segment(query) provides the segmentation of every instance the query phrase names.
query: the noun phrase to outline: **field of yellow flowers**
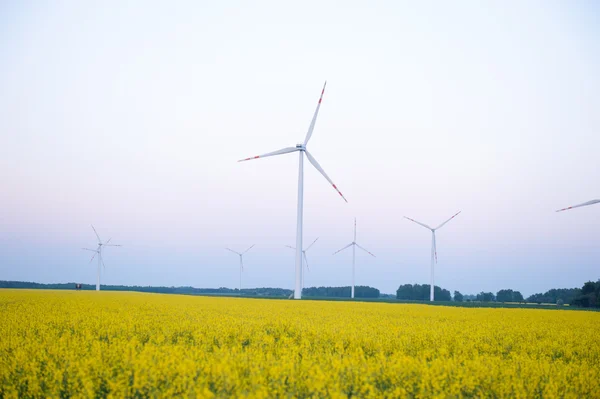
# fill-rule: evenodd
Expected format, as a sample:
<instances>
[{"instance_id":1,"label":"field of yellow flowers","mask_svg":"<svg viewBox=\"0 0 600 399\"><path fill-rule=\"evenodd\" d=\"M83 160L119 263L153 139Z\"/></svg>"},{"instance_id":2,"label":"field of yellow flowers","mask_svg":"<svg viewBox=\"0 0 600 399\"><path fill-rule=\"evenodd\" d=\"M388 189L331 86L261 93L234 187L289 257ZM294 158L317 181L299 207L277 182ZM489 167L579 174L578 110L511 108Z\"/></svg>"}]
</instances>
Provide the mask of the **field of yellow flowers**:
<instances>
[{"instance_id":1,"label":"field of yellow flowers","mask_svg":"<svg viewBox=\"0 0 600 399\"><path fill-rule=\"evenodd\" d=\"M479 309L421 305L199 297L121 292L0 290L0 398L29 397L219 397L243 396L268 398L277 397L559 397L590 398L600 396L600 312L520 309Z\"/></svg>"}]
</instances>

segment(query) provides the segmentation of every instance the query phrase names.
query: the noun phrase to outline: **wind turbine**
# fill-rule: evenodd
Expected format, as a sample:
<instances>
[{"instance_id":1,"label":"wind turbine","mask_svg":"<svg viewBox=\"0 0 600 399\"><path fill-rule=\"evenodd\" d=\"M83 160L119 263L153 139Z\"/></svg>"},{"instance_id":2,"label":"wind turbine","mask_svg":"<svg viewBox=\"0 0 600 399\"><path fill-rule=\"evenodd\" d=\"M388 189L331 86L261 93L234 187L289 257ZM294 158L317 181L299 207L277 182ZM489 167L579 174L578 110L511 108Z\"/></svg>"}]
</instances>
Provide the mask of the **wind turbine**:
<instances>
[{"instance_id":1,"label":"wind turbine","mask_svg":"<svg viewBox=\"0 0 600 399\"><path fill-rule=\"evenodd\" d=\"M262 158L294 152L299 152L298 198L297 207L297 224L296 241L295 272L295 282L294 299L301 299L302 283L302 258L303 220L303 181L304 173L303 163L305 154L310 163L318 170L333 187L346 202L347 201L313 156L307 151L306 147L312 135L326 86L325 82L313 117L308 129L304 142L293 147L288 147L272 152L240 160L239 162Z\"/></svg>"},{"instance_id":2,"label":"wind turbine","mask_svg":"<svg viewBox=\"0 0 600 399\"><path fill-rule=\"evenodd\" d=\"M303 259L305 264L306 264L307 271L309 271L309 267L307 258L306 253L316 242L319 238L318 237L304 250L302 250ZM302 275L302 288L304 288L304 272ZM297 248L287 245L285 246L289 248L294 250Z\"/></svg>"},{"instance_id":3,"label":"wind turbine","mask_svg":"<svg viewBox=\"0 0 600 399\"><path fill-rule=\"evenodd\" d=\"M584 203L572 206L558 210L555 212L559 212L563 211L568 210L579 207L592 205L598 203L600 203L600 200L596 199L597 200L592 200Z\"/></svg>"},{"instance_id":4,"label":"wind turbine","mask_svg":"<svg viewBox=\"0 0 600 399\"><path fill-rule=\"evenodd\" d=\"M82 249L89 251L95 252L90 261L90 264L97 255L98 257L97 276L96 291L100 291L100 282L101 264L105 268L102 256L102 252L103 248L109 246L120 247L122 245L110 244L111 238L106 242L102 242L96 230L93 225L91 226L95 233L98 240L98 245L97 249L93 249L83 248Z\"/></svg>"},{"instance_id":5,"label":"wind turbine","mask_svg":"<svg viewBox=\"0 0 600 399\"><path fill-rule=\"evenodd\" d=\"M354 298L355 286L355 252L356 247L366 252L372 256L375 257L375 255L370 252L356 243L356 219L355 217L354 230L354 239L351 243L339 250L332 254L334 255L352 246L353 247L352 252L353 256L352 261L352 281L351 294L351 298Z\"/></svg>"},{"instance_id":6,"label":"wind turbine","mask_svg":"<svg viewBox=\"0 0 600 399\"><path fill-rule=\"evenodd\" d=\"M450 218L435 228L431 228L431 227L427 225L405 216L405 218L418 224L432 231L432 239L431 260L430 295L430 301L434 301L434 263L437 263L437 257L436 242L435 231L439 229L459 214L462 212L460 211L454 215Z\"/></svg>"},{"instance_id":7,"label":"wind turbine","mask_svg":"<svg viewBox=\"0 0 600 399\"><path fill-rule=\"evenodd\" d=\"M244 251L245 252L240 253L231 249L227 248L226 249L231 252L236 254L239 255L240 259L240 294L241 296L242 282L243 262L243 255L256 245L254 244Z\"/></svg>"}]
</instances>

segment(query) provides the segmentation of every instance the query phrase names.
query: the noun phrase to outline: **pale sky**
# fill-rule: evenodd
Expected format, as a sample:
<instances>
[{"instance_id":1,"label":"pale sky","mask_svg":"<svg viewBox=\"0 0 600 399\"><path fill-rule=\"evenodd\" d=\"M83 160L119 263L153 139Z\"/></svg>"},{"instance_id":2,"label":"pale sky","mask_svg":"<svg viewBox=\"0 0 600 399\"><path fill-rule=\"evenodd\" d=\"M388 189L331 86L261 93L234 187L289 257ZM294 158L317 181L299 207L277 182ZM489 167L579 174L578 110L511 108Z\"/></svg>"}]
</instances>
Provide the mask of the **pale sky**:
<instances>
[{"instance_id":1,"label":"pale sky","mask_svg":"<svg viewBox=\"0 0 600 399\"><path fill-rule=\"evenodd\" d=\"M404 219L404 215L435 226L459 210L463 212L437 233L436 285L466 293L512 288L526 295L561 287L581 287L585 281L600 279L600 204L557 214L554 210L600 197L600 27L600 8L595 1L503 1L253 2L150 2L12 1L0 5L0 280L95 283L95 266L81 247L93 247L96 241L90 224L94 224L102 238L124 245L105 251L106 270L101 282L109 284L214 287L238 285L238 258L223 248L241 250L256 243L245 259L244 287L294 287L294 252L283 246L295 244L298 162L296 153L243 163L236 160L303 142L324 80L329 81L309 149L350 202L346 204L312 166L305 161L304 243L321 238L308 253L311 268L305 285L350 285L351 251L330 255L352 241L353 217L358 219L358 243L377 255L377 259L358 252L356 282L393 294L401 283L429 283L430 232Z\"/></svg>"}]
</instances>

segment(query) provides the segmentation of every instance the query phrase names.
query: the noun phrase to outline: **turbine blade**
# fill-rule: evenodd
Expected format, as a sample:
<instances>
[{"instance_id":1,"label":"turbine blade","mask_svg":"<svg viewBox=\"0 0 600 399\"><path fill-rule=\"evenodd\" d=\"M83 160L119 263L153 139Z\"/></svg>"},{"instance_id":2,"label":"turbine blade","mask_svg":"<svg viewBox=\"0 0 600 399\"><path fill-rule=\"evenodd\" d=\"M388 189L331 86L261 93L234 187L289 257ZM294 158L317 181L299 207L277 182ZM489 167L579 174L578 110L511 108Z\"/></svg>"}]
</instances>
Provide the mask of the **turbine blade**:
<instances>
[{"instance_id":1,"label":"turbine blade","mask_svg":"<svg viewBox=\"0 0 600 399\"><path fill-rule=\"evenodd\" d=\"M303 254L304 260L306 264L307 270L310 271L308 262L305 251L303 251Z\"/></svg>"},{"instance_id":2,"label":"turbine blade","mask_svg":"<svg viewBox=\"0 0 600 399\"><path fill-rule=\"evenodd\" d=\"M99 251L91 249L85 248L81 248L84 250L95 252L97 252Z\"/></svg>"},{"instance_id":3,"label":"turbine blade","mask_svg":"<svg viewBox=\"0 0 600 399\"><path fill-rule=\"evenodd\" d=\"M415 223L416 223L430 230L434 230L429 226L427 225L417 221L408 217L404 216L407 219L414 222Z\"/></svg>"},{"instance_id":4,"label":"turbine blade","mask_svg":"<svg viewBox=\"0 0 600 399\"><path fill-rule=\"evenodd\" d=\"M436 230L439 229L455 217L462 212L460 211L458 212L450 218L437 227Z\"/></svg>"},{"instance_id":5,"label":"turbine blade","mask_svg":"<svg viewBox=\"0 0 600 399\"><path fill-rule=\"evenodd\" d=\"M93 258L91 258L89 263L90 263L94 260L95 256L99 253L96 252L92 257Z\"/></svg>"},{"instance_id":6,"label":"turbine blade","mask_svg":"<svg viewBox=\"0 0 600 399\"><path fill-rule=\"evenodd\" d=\"M304 250L307 251L316 243L316 242L319 238L318 237Z\"/></svg>"},{"instance_id":7,"label":"turbine blade","mask_svg":"<svg viewBox=\"0 0 600 399\"><path fill-rule=\"evenodd\" d=\"M240 260L241 270L244 271L243 257L240 255Z\"/></svg>"},{"instance_id":8,"label":"turbine blade","mask_svg":"<svg viewBox=\"0 0 600 399\"><path fill-rule=\"evenodd\" d=\"M242 255L242 254L238 252L228 248L225 248L225 249L238 255Z\"/></svg>"},{"instance_id":9,"label":"turbine blade","mask_svg":"<svg viewBox=\"0 0 600 399\"><path fill-rule=\"evenodd\" d=\"M120 247L123 245L117 244L103 244L103 246L109 246L116 247Z\"/></svg>"},{"instance_id":10,"label":"turbine blade","mask_svg":"<svg viewBox=\"0 0 600 399\"><path fill-rule=\"evenodd\" d=\"M348 202L346 199L333 182L328 176L316 160L309 152L305 150L305 153L309 161L326 179L333 187L346 202Z\"/></svg>"},{"instance_id":11,"label":"turbine blade","mask_svg":"<svg viewBox=\"0 0 600 399\"><path fill-rule=\"evenodd\" d=\"M312 135L315 125L320 107L327 82L325 81L316 109L310 125L304 142L304 146L306 146Z\"/></svg>"},{"instance_id":12,"label":"turbine blade","mask_svg":"<svg viewBox=\"0 0 600 399\"><path fill-rule=\"evenodd\" d=\"M351 243L341 249L333 253L333 255L334 255L352 246L355 243Z\"/></svg>"},{"instance_id":13,"label":"turbine blade","mask_svg":"<svg viewBox=\"0 0 600 399\"><path fill-rule=\"evenodd\" d=\"M102 255L100 254L99 253L100 260L103 266L103 267L105 271L105 266Z\"/></svg>"},{"instance_id":14,"label":"turbine blade","mask_svg":"<svg viewBox=\"0 0 600 399\"><path fill-rule=\"evenodd\" d=\"M255 244L252 245L246 250L241 254L244 254L249 251L249 250L255 246Z\"/></svg>"},{"instance_id":15,"label":"turbine blade","mask_svg":"<svg viewBox=\"0 0 600 399\"><path fill-rule=\"evenodd\" d=\"M297 248L287 245L284 246L286 247L294 250Z\"/></svg>"},{"instance_id":16,"label":"turbine blade","mask_svg":"<svg viewBox=\"0 0 600 399\"><path fill-rule=\"evenodd\" d=\"M109 238L104 245L108 245L112 238Z\"/></svg>"},{"instance_id":17,"label":"turbine blade","mask_svg":"<svg viewBox=\"0 0 600 399\"><path fill-rule=\"evenodd\" d=\"M369 254L374 257L376 257L375 255L364 248L357 244L355 244L356 246Z\"/></svg>"},{"instance_id":18,"label":"turbine blade","mask_svg":"<svg viewBox=\"0 0 600 399\"><path fill-rule=\"evenodd\" d=\"M289 153L294 152L299 150L298 148L294 147L288 147L279 150L264 154L244 159L239 160L238 162L241 162L250 160L272 156Z\"/></svg>"},{"instance_id":19,"label":"turbine blade","mask_svg":"<svg viewBox=\"0 0 600 399\"><path fill-rule=\"evenodd\" d=\"M96 230L92 224L91 226L95 233L97 237L99 242L101 242L101 240Z\"/></svg>"},{"instance_id":20,"label":"turbine blade","mask_svg":"<svg viewBox=\"0 0 600 399\"><path fill-rule=\"evenodd\" d=\"M579 207L592 205L598 203L600 203L600 200L596 199L597 200L592 200L584 203L572 206L558 210L555 212L559 212L563 211L568 210Z\"/></svg>"}]
</instances>

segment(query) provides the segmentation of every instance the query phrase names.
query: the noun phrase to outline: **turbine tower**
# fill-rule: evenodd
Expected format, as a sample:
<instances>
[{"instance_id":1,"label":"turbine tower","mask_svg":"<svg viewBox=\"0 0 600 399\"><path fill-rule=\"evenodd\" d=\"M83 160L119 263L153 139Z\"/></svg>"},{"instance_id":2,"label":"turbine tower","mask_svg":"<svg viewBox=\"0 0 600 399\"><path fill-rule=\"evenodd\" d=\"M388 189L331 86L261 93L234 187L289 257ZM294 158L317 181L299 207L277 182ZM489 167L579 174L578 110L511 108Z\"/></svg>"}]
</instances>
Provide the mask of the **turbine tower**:
<instances>
[{"instance_id":1,"label":"turbine tower","mask_svg":"<svg viewBox=\"0 0 600 399\"><path fill-rule=\"evenodd\" d=\"M94 231L98 240L98 245L97 249L93 249L83 248L82 249L96 253L91 257L90 264L97 255L98 257L97 274L96 291L100 291L100 282L101 264L105 268L103 260L102 255L103 248L109 246L120 247L122 245L110 244L111 238L105 242L102 242L96 230L93 225L91 226Z\"/></svg>"},{"instance_id":2,"label":"turbine tower","mask_svg":"<svg viewBox=\"0 0 600 399\"><path fill-rule=\"evenodd\" d=\"M309 267L307 258L306 253L316 242L319 238L318 237L304 250L302 250L303 259L306 266L307 271L309 271ZM302 275L302 288L304 288L304 272ZM294 250L297 248L287 245L285 246L289 248Z\"/></svg>"},{"instance_id":3,"label":"turbine tower","mask_svg":"<svg viewBox=\"0 0 600 399\"><path fill-rule=\"evenodd\" d=\"M272 152L240 160L239 162L262 158L294 152L299 152L298 198L297 203L297 222L295 268L295 282L294 299L301 299L302 283L302 258L303 218L303 193L304 183L303 185L304 171L303 164L305 155L310 163L314 166L333 187L346 202L347 201L313 156L307 151L306 147L312 135L326 86L325 82L313 117L308 129L304 142L293 147L288 147Z\"/></svg>"},{"instance_id":4,"label":"turbine tower","mask_svg":"<svg viewBox=\"0 0 600 399\"><path fill-rule=\"evenodd\" d=\"M351 296L352 300L354 298L355 288L355 256L356 250L355 252L356 247L366 252L375 258L375 255L370 252L356 243L356 219L355 217L354 226L354 239L351 243L339 250L332 254L334 255L352 246L352 277Z\"/></svg>"},{"instance_id":5,"label":"turbine tower","mask_svg":"<svg viewBox=\"0 0 600 399\"><path fill-rule=\"evenodd\" d=\"M563 211L568 210L579 207L592 205L598 203L600 203L600 200L596 199L597 200L592 200L584 203L572 206L558 210L555 212L559 212Z\"/></svg>"},{"instance_id":6,"label":"turbine tower","mask_svg":"<svg viewBox=\"0 0 600 399\"><path fill-rule=\"evenodd\" d=\"M239 255L240 261L240 271L239 284L240 294L241 296L242 282L243 262L243 255L247 252L252 248L253 248L255 244L254 244L244 251L245 252L240 253L231 249L227 248L225 249L227 250L238 255Z\"/></svg>"},{"instance_id":7,"label":"turbine tower","mask_svg":"<svg viewBox=\"0 0 600 399\"><path fill-rule=\"evenodd\" d=\"M462 212L460 211L454 215L450 218L434 229L427 225L405 216L405 218L418 224L432 231L432 239L431 260L431 266L430 289L430 301L434 302L434 263L437 263L437 258L436 241L435 232L459 214Z\"/></svg>"}]
</instances>

